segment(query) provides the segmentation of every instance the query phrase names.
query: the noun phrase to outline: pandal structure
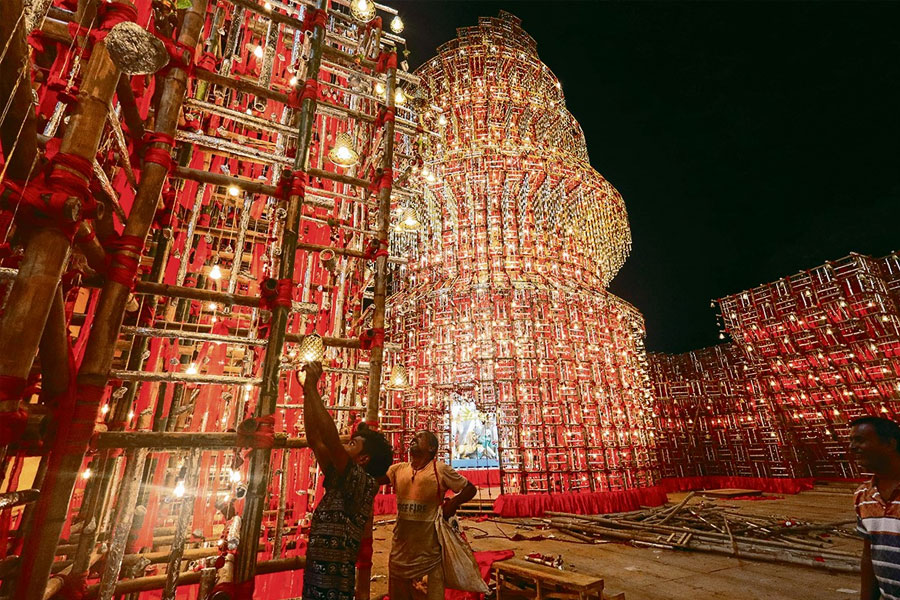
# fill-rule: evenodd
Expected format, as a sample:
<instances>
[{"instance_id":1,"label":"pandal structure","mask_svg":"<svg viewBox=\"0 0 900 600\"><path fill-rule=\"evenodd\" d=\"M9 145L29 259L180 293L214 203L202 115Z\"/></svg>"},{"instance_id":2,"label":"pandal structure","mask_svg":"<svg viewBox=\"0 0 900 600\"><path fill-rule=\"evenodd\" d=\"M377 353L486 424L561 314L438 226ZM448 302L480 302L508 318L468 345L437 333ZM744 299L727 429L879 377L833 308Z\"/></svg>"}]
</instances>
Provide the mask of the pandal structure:
<instances>
[{"instance_id":1,"label":"pandal structure","mask_svg":"<svg viewBox=\"0 0 900 600\"><path fill-rule=\"evenodd\" d=\"M345 433L358 412L374 424L397 413L379 405L384 359L384 317L389 264L403 260L387 253L393 208L405 216L406 187L419 185L417 141L427 136L409 104L418 80L398 67L397 49L404 39L383 30L379 11L402 31L396 11L369 1L207 0L113 1L4 2L0 86L6 101L2 115L2 317L0 327L0 456L8 494L0 495L0 596L36 600L53 596L103 598L154 590L174 599L177 586L200 586L196 597L249 598L255 586L273 598L301 593L291 578L263 575L303 568L303 557L286 557L287 548L300 549L318 486L314 461L305 446L296 373L303 362L325 357L325 395ZM33 471L40 495L16 490L23 471Z\"/></svg>"}]
</instances>

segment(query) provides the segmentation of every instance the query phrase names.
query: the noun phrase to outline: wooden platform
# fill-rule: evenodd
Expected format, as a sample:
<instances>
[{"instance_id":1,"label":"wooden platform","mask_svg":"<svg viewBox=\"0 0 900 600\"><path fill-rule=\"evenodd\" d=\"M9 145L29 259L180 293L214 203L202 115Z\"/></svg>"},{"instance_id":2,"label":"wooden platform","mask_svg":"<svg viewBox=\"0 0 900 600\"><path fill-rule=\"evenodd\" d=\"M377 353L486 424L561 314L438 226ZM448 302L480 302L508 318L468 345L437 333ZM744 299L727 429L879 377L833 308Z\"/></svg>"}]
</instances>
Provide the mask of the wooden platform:
<instances>
[{"instance_id":1,"label":"wooden platform","mask_svg":"<svg viewBox=\"0 0 900 600\"><path fill-rule=\"evenodd\" d=\"M514 558L497 562L493 566L494 579L497 583L497 600L516 598L533 598L537 600L554 600L561 599L596 600L609 599L624 600L624 593L613 596L604 595L604 580L597 577L553 568L546 566Z\"/></svg>"},{"instance_id":2,"label":"wooden platform","mask_svg":"<svg viewBox=\"0 0 900 600\"><path fill-rule=\"evenodd\" d=\"M742 496L757 496L762 494L761 490L733 488L724 488L720 489L704 490L697 493L705 497L720 498L730 498Z\"/></svg>"}]
</instances>

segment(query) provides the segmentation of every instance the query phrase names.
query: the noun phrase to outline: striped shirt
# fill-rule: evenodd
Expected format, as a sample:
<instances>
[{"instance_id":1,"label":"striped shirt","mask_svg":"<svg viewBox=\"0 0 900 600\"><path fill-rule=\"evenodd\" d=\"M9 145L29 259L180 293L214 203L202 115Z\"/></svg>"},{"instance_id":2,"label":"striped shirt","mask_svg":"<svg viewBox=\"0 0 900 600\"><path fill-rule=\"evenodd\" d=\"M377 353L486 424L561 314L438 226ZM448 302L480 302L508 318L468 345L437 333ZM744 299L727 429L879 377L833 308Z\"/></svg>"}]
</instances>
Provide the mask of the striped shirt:
<instances>
[{"instance_id":1,"label":"striped shirt","mask_svg":"<svg viewBox=\"0 0 900 600\"><path fill-rule=\"evenodd\" d=\"M881 594L882 600L900 600L900 487L898 487L886 502L877 489L875 477L860 487L855 494L855 508L857 516L857 531L870 542L871 558L874 572Z\"/></svg>"}]
</instances>

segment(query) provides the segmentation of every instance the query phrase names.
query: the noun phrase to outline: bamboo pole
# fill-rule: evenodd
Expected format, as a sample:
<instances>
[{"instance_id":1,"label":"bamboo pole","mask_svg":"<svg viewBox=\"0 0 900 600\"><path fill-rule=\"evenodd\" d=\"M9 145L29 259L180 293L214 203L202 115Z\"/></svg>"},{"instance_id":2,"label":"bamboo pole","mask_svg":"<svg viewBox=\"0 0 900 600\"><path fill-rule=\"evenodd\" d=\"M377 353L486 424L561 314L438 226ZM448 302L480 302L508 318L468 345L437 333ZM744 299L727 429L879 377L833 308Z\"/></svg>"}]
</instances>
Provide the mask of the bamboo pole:
<instances>
[{"instance_id":1,"label":"bamboo pole","mask_svg":"<svg viewBox=\"0 0 900 600\"><path fill-rule=\"evenodd\" d=\"M383 344L371 348L369 360L368 402L365 422L377 425L379 421L379 407L384 351ZM388 257L380 256L375 261L374 293L372 325L373 329L384 329L385 323ZM387 186L382 187L379 191L378 231L377 238L382 248L387 248L390 228L390 201L393 181L389 181ZM381 166L383 171L391 170L393 163L394 135L394 122L387 119L384 124L384 152ZM390 68L387 73L386 98L388 110L393 109L396 84L396 68Z\"/></svg>"},{"instance_id":2,"label":"bamboo pole","mask_svg":"<svg viewBox=\"0 0 900 600\"><path fill-rule=\"evenodd\" d=\"M6 54L0 62L0 108L8 107L0 123L0 143L3 153L7 177L23 180L27 178L37 158L37 138L36 119L32 102L30 63L26 38L30 32L27 30L25 14L22 0L4 0L4 18L0 20L0 46Z\"/></svg>"},{"instance_id":3,"label":"bamboo pole","mask_svg":"<svg viewBox=\"0 0 900 600\"><path fill-rule=\"evenodd\" d=\"M30 330L42 331L47 317L47 289L52 281L51 291L55 291L69 248L68 240L58 231L40 230L32 239L29 247L40 240L40 249L34 248L30 260L28 248L11 293L9 307L0 322L0 347L10 347L13 340L20 353L3 353L0 359L0 374L25 376L37 346L36 342L27 342ZM74 440L60 439L54 452L42 495L35 512L36 524L44 534L26 542L22 557L22 571L19 597L23 600L38 600L42 597L80 467L89 442L87 438ZM61 149L93 160L119 75L102 41L94 45L79 94L78 107L71 117ZM106 384L126 303L130 294L129 286L107 280L101 292L78 379L79 386L102 386ZM146 239L167 174L166 166L148 162L144 167L140 184L123 235ZM187 74L176 66L165 75L156 116L156 132L174 135L186 87ZM178 42L195 49L205 15L207 0L195 0L191 8L184 12Z\"/></svg>"},{"instance_id":4,"label":"bamboo pole","mask_svg":"<svg viewBox=\"0 0 900 600\"><path fill-rule=\"evenodd\" d=\"M234 580L240 585L252 579L256 571L256 561L259 542L258 538L267 496L267 480L271 451L267 449L257 449L251 452L247 489L241 535L242 543L238 553ZM256 416L267 416L275 413L279 390L280 364L289 313L285 307L277 306L272 311L269 343L263 360L262 375L263 379L256 411ZM293 279L303 197L291 192L288 203L281 246L281 258L278 268L278 279ZM308 171L309 149L315 119L316 99L307 97L302 101L298 126L298 145L293 169ZM306 71L310 78L318 79L326 30L318 23L313 28L310 53ZM317 0L317 9L326 10L326 0Z\"/></svg>"},{"instance_id":5,"label":"bamboo pole","mask_svg":"<svg viewBox=\"0 0 900 600\"><path fill-rule=\"evenodd\" d=\"M181 562L185 551L184 547L193 513L194 503L194 487L191 483L190 492L183 496L169 557L166 570L166 580L162 595L162 600L174 600L176 595L177 577L179 573ZM193 449L186 461L186 472L193 475L195 467L199 467L199 450Z\"/></svg>"}]
</instances>

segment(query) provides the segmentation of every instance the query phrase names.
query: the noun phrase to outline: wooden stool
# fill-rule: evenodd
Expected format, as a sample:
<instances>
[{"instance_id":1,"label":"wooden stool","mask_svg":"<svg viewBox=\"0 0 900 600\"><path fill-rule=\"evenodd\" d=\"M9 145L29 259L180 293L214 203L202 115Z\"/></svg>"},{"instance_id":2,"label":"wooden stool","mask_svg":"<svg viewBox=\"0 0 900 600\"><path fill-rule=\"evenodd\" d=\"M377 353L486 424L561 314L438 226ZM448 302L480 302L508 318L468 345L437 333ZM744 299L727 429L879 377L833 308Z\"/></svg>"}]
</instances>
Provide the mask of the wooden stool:
<instances>
[{"instance_id":1,"label":"wooden stool","mask_svg":"<svg viewBox=\"0 0 900 600\"><path fill-rule=\"evenodd\" d=\"M533 598L537 600L624 600L624 594L609 596L603 593L604 583L603 579L587 575L565 571L513 558L508 560L495 562L493 566L494 576L497 583L497 600L516 598Z\"/></svg>"}]
</instances>

